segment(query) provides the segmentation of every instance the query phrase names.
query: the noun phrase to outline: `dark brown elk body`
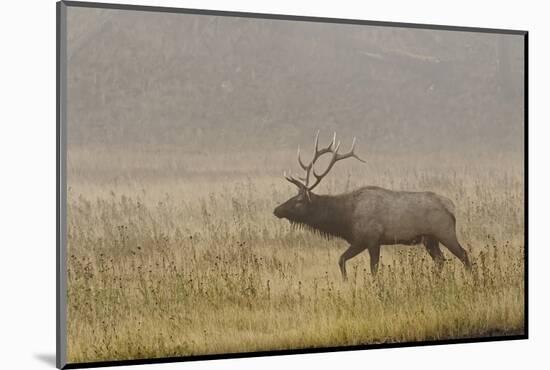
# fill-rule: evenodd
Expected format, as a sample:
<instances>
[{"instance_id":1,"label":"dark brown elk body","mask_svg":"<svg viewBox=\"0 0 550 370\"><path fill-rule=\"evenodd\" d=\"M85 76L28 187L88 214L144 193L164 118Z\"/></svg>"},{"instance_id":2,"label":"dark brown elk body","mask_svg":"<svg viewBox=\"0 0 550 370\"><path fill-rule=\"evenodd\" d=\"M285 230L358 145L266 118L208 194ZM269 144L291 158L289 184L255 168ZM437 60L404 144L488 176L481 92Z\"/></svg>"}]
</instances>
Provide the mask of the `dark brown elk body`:
<instances>
[{"instance_id":1,"label":"dark brown elk body","mask_svg":"<svg viewBox=\"0 0 550 370\"><path fill-rule=\"evenodd\" d=\"M330 170L336 161L351 157L359 159L354 153L355 139L349 154L338 154L339 143L335 143L335 138L327 148L318 150L318 136L315 142L315 151L311 163L304 165L298 153L299 163L307 173L302 182L290 176L284 176L299 188L298 194L276 208L274 212L275 216L288 219L292 223L308 227L323 234L342 238L350 244L349 248L340 256L339 264L343 278L346 278L346 261L365 250L369 251L371 271L374 275L377 271L381 245L403 244L408 245L423 244L440 270L443 265L444 259L439 243L445 246L470 269L470 264L467 254L458 241L456 235L456 224L452 200L431 192L418 192L394 191L372 186L364 187L348 193L333 196L329 195L316 195L311 191ZM325 153L332 153L332 159L324 173L318 175L312 168L316 160ZM317 181L309 187L309 178L312 171Z\"/></svg>"}]
</instances>

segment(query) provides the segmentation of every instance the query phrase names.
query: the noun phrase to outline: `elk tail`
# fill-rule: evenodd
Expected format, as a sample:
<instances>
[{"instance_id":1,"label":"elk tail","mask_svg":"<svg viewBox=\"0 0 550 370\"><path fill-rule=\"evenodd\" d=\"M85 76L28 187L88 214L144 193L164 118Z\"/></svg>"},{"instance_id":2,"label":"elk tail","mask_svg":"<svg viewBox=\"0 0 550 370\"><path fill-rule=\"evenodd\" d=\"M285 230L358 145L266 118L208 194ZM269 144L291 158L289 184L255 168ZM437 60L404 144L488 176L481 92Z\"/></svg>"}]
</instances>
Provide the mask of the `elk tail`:
<instances>
[{"instance_id":1,"label":"elk tail","mask_svg":"<svg viewBox=\"0 0 550 370\"><path fill-rule=\"evenodd\" d=\"M437 197L440 202L449 214L453 220L454 223L456 224L455 210L455 206L453 202L448 198L443 196L437 195Z\"/></svg>"}]
</instances>

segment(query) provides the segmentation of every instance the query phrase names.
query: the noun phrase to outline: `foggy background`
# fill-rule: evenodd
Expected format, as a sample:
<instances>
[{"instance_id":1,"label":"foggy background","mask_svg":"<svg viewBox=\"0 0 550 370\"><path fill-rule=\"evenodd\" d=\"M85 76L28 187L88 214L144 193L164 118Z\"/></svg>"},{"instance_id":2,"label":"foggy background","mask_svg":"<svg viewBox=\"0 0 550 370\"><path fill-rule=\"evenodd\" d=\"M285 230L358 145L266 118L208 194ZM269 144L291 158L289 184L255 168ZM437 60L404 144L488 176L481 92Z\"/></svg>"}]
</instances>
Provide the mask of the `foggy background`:
<instances>
[{"instance_id":1,"label":"foggy background","mask_svg":"<svg viewBox=\"0 0 550 370\"><path fill-rule=\"evenodd\" d=\"M175 147L188 151L224 152L292 150L300 143L310 143L316 130L321 129L327 139L335 129L348 146L352 136L357 136L362 152L382 155L415 153L436 154L442 151L458 155L486 150L496 155L514 153L523 158L523 36L257 19L115 10L103 10L69 7L68 13L68 148L153 148L160 151Z\"/></svg>"}]
</instances>

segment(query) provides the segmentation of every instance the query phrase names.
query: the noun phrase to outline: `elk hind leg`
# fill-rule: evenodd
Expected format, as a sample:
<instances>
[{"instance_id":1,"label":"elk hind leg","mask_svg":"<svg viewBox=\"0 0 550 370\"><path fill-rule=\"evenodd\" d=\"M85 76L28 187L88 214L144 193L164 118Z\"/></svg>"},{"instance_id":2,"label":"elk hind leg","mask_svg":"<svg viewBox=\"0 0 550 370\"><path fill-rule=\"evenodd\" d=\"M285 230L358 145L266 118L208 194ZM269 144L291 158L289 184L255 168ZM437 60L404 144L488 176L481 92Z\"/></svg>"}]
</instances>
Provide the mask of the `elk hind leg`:
<instances>
[{"instance_id":1,"label":"elk hind leg","mask_svg":"<svg viewBox=\"0 0 550 370\"><path fill-rule=\"evenodd\" d=\"M463 263L467 270L471 270L471 264L468 255L466 251L460 244L457 239L454 229L452 232L444 236L438 238L441 243L453 254Z\"/></svg>"},{"instance_id":2,"label":"elk hind leg","mask_svg":"<svg viewBox=\"0 0 550 370\"><path fill-rule=\"evenodd\" d=\"M423 238L423 243L429 254L434 261L436 265L437 271L439 273L442 271L445 259L443 254L439 246L438 240L431 236L428 236Z\"/></svg>"}]
</instances>

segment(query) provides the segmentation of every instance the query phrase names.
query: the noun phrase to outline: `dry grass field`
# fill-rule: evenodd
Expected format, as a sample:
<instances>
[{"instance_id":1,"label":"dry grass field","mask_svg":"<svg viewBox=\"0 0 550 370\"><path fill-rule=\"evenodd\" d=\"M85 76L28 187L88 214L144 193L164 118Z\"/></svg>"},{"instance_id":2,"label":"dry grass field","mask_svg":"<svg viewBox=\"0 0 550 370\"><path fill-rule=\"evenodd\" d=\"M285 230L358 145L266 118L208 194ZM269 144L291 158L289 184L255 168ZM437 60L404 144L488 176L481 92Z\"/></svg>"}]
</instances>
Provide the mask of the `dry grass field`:
<instances>
[{"instance_id":1,"label":"dry grass field","mask_svg":"<svg viewBox=\"0 0 550 370\"><path fill-rule=\"evenodd\" d=\"M211 153L186 153L179 149L156 151L145 148L116 152L81 147L68 150L68 362L114 360L381 343L388 343L520 334L524 332L524 247L523 170L521 156L453 158L441 154L426 158L397 155L391 159L364 155L369 163L339 163L316 192L335 194L364 185L376 185L398 190L431 190L451 198L455 203L459 241L469 251L474 267L468 275L460 262L444 249L447 262L440 276L424 247L383 246L379 275L374 279L368 267L368 252L348 261L349 282L343 282L336 261L347 245L339 239L328 240L307 231L293 229L288 223L273 216L274 207L294 194L296 188L282 179L282 169L295 164L295 151L230 155Z\"/></svg>"}]
</instances>

